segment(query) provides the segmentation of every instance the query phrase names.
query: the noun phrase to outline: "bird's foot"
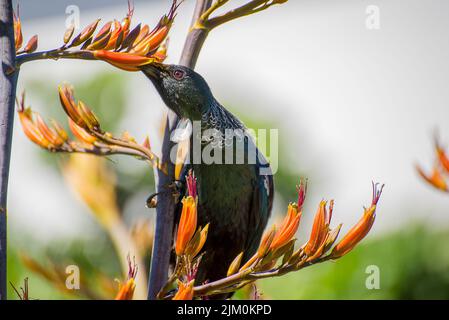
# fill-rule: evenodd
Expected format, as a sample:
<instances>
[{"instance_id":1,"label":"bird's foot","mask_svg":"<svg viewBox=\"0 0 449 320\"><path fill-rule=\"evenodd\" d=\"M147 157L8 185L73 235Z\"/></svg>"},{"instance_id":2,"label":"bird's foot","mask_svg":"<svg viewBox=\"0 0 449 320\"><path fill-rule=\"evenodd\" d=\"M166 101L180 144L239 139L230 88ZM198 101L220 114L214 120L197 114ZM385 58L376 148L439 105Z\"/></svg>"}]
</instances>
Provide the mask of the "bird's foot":
<instances>
[{"instance_id":1,"label":"bird's foot","mask_svg":"<svg viewBox=\"0 0 449 320\"><path fill-rule=\"evenodd\" d=\"M157 206L157 196L159 195L166 194L168 193L172 195L176 204L178 203L181 195L181 191L183 187L183 183L179 180L176 180L171 183L167 185L166 184L165 190L155 193L151 194L147 199L146 202L146 206L149 208L156 208Z\"/></svg>"}]
</instances>

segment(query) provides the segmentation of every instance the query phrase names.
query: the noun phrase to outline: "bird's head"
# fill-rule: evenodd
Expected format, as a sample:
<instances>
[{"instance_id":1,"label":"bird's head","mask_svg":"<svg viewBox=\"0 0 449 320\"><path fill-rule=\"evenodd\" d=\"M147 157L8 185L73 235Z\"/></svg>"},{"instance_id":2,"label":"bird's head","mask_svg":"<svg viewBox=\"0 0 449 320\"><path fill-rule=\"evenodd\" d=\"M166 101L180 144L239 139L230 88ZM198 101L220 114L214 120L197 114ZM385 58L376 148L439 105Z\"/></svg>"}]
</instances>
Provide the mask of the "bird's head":
<instances>
[{"instance_id":1,"label":"bird's head","mask_svg":"<svg viewBox=\"0 0 449 320\"><path fill-rule=\"evenodd\" d=\"M169 65L153 63L142 67L142 71L153 83L167 106L175 112L180 117L188 118L192 120L197 120L201 119L201 115L206 112L214 98L207 83L202 76L189 68L178 65Z\"/></svg>"}]
</instances>

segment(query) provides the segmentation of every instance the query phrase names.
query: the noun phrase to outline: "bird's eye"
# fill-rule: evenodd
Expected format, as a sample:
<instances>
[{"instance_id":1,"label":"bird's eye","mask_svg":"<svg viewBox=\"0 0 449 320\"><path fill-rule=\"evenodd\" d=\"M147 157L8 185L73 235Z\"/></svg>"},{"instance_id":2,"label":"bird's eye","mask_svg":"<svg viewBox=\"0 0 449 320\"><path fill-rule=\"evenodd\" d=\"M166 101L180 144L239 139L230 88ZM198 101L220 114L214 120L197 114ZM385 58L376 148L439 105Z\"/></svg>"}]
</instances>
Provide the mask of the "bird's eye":
<instances>
[{"instance_id":1,"label":"bird's eye","mask_svg":"<svg viewBox=\"0 0 449 320\"><path fill-rule=\"evenodd\" d=\"M178 69L173 72L173 77L177 80L182 80L185 76L185 72L182 70Z\"/></svg>"}]
</instances>

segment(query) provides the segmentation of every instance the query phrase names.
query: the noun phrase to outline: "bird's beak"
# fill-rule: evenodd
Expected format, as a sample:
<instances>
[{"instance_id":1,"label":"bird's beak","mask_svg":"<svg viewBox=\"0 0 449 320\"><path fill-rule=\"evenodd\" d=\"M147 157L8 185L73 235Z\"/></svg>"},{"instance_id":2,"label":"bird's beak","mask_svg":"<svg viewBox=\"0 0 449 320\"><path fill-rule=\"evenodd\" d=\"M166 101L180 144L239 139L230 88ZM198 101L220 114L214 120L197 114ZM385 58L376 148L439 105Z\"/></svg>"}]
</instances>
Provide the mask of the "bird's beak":
<instances>
[{"instance_id":1,"label":"bird's beak","mask_svg":"<svg viewBox=\"0 0 449 320\"><path fill-rule=\"evenodd\" d=\"M140 67L142 71L142 72L148 77L152 80L159 80L164 70L164 68L162 64L156 63L151 63Z\"/></svg>"}]
</instances>

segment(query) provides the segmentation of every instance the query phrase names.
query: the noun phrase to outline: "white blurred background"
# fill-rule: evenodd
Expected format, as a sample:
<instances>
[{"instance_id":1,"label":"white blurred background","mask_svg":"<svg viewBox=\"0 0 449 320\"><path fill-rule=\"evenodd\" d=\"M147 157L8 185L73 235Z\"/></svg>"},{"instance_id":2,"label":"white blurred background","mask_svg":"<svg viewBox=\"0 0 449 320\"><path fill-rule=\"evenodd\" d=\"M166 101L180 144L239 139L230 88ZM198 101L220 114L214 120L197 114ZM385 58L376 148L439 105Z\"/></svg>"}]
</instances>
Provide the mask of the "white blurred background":
<instances>
[{"instance_id":1,"label":"white blurred background","mask_svg":"<svg viewBox=\"0 0 449 320\"><path fill-rule=\"evenodd\" d=\"M262 13L224 25L211 33L201 54L197 69L208 81L217 99L240 115L270 122L279 132L279 137L285 144L282 154L296 171L309 173L310 195L307 208L309 221L320 198L336 198L335 221L342 221L346 227L356 222L362 213L362 206L370 203L372 180L386 183L372 237L392 229L400 228L417 219L439 228L449 224L448 196L429 187L417 175L413 166L418 162L430 169L433 155L432 133L437 128L445 146L449 146L449 61L449 27L448 22L449 2L442 0L423 1L415 0L364 1L360 0L291 0L285 5L274 7ZM37 238L51 241L54 237L83 234L88 238L92 222L88 214L80 215L83 210L55 171L38 160L36 147L26 140L16 120L11 167L9 198L9 223L14 229L33 234ZM60 45L65 26L67 5L78 5L82 27L98 17L109 19L123 17L127 9L126 0L100 1L71 0L47 1L20 0L24 38L39 34L39 49L50 49ZM131 130L141 140L149 132L156 148L160 120L165 108L156 92L142 74L122 74L129 82L129 108L120 128ZM54 108L59 107L55 87L64 81L75 82L90 78L94 72L109 71L121 73L104 63L67 61L40 61L23 65L20 76L19 91L28 80L40 80L54 87ZM171 33L168 62L177 63L190 22L194 1L187 0L182 5ZM136 1L134 21L144 21L152 25L167 11L171 1ZM371 5L379 6L379 30L366 28L367 8ZM143 206L146 194L136 195L135 209L151 215ZM45 113L43 102L29 94L28 101L37 110ZM132 168L136 161L128 161Z\"/></svg>"}]
</instances>

